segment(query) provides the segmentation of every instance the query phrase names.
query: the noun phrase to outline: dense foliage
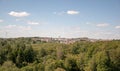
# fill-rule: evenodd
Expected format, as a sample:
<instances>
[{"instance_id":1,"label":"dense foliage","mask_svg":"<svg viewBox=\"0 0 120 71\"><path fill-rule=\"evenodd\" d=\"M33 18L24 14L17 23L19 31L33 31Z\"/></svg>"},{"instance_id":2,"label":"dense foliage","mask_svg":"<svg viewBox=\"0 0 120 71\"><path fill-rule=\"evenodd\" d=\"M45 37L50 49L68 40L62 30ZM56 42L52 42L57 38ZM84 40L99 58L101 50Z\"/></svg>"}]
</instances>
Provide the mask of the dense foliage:
<instances>
[{"instance_id":1,"label":"dense foliage","mask_svg":"<svg viewBox=\"0 0 120 71\"><path fill-rule=\"evenodd\" d=\"M49 43L45 42L39 42L31 40L31 38L16 38L14 39L0 39L0 71L120 71L120 42L119 40L105 41L99 41L95 42L83 41L76 42L72 44L64 44L53 42Z\"/></svg>"}]
</instances>

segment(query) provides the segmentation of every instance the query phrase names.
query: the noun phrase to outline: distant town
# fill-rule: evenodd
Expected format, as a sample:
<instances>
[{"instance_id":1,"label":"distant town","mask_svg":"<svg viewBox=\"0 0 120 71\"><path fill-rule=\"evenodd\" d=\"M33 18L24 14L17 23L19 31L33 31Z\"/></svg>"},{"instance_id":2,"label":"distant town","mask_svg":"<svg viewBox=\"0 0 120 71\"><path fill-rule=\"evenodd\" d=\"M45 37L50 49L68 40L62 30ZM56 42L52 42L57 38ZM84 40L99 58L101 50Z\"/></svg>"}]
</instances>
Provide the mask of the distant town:
<instances>
[{"instance_id":1,"label":"distant town","mask_svg":"<svg viewBox=\"0 0 120 71\"><path fill-rule=\"evenodd\" d=\"M67 44L71 44L78 41L87 41L91 42L102 41L107 41L116 40L120 40L118 39L110 39L112 40L108 39L94 39L86 37L76 38L65 38L57 37L59 38L47 37L20 37L16 38L0 38L1 39L19 39L23 38L32 40L34 42L32 43L45 42L53 42Z\"/></svg>"},{"instance_id":2,"label":"distant town","mask_svg":"<svg viewBox=\"0 0 120 71\"><path fill-rule=\"evenodd\" d=\"M59 38L45 37L32 37L32 40L37 41L50 42L57 42L66 44L70 44L78 41L88 41L92 42L101 41L109 41L111 40L98 39L91 39L87 37L75 38L60 38L59 36Z\"/></svg>"}]
</instances>

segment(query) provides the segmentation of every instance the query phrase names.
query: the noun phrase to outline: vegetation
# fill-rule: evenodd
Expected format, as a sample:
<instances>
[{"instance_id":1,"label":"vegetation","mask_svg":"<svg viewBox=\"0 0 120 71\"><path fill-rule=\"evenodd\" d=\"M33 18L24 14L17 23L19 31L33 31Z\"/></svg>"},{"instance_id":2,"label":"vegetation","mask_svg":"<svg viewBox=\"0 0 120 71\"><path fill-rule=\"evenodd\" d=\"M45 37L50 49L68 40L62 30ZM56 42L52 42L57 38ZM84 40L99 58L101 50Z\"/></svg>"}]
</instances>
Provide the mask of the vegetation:
<instances>
[{"instance_id":1,"label":"vegetation","mask_svg":"<svg viewBox=\"0 0 120 71\"><path fill-rule=\"evenodd\" d=\"M120 40L104 41L91 42L87 41L82 41L76 42L72 44L63 44L56 42L49 42L51 43L46 42L34 41L29 38L22 38L6 39L2 39L1 37L0 42L0 71L120 71Z\"/></svg>"}]
</instances>

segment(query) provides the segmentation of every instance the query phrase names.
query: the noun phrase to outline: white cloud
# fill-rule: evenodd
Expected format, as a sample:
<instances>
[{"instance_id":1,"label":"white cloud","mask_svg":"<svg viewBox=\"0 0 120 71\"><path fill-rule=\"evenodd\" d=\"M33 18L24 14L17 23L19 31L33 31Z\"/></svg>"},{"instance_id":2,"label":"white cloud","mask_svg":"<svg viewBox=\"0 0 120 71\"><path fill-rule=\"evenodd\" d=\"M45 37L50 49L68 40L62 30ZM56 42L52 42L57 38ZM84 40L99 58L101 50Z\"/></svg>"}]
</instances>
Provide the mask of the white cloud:
<instances>
[{"instance_id":1,"label":"white cloud","mask_svg":"<svg viewBox=\"0 0 120 71\"><path fill-rule=\"evenodd\" d=\"M62 11L60 12L53 12L53 14L60 15L66 14L66 12Z\"/></svg>"},{"instance_id":2,"label":"white cloud","mask_svg":"<svg viewBox=\"0 0 120 71\"><path fill-rule=\"evenodd\" d=\"M98 24L95 26L100 27L106 27L110 25L106 23L102 23L104 24Z\"/></svg>"},{"instance_id":3,"label":"white cloud","mask_svg":"<svg viewBox=\"0 0 120 71\"><path fill-rule=\"evenodd\" d=\"M31 26L19 26L18 25L19 29L26 31L24 30L32 30Z\"/></svg>"},{"instance_id":4,"label":"white cloud","mask_svg":"<svg viewBox=\"0 0 120 71\"><path fill-rule=\"evenodd\" d=\"M24 31L33 29L30 27L32 26L24 26L12 25L8 25L4 27L7 29L12 30L23 30Z\"/></svg>"},{"instance_id":5,"label":"white cloud","mask_svg":"<svg viewBox=\"0 0 120 71\"><path fill-rule=\"evenodd\" d=\"M38 22L28 21L28 24L33 25L38 25L40 23Z\"/></svg>"},{"instance_id":6,"label":"white cloud","mask_svg":"<svg viewBox=\"0 0 120 71\"><path fill-rule=\"evenodd\" d=\"M9 25L5 26L5 28L15 28L17 26L15 25Z\"/></svg>"},{"instance_id":7,"label":"white cloud","mask_svg":"<svg viewBox=\"0 0 120 71\"><path fill-rule=\"evenodd\" d=\"M120 26L117 26L114 28L119 29L120 29Z\"/></svg>"},{"instance_id":8,"label":"white cloud","mask_svg":"<svg viewBox=\"0 0 120 71\"><path fill-rule=\"evenodd\" d=\"M79 14L79 11L72 10L68 10L70 11L67 11L67 15L68 14L72 15Z\"/></svg>"},{"instance_id":9,"label":"white cloud","mask_svg":"<svg viewBox=\"0 0 120 71\"><path fill-rule=\"evenodd\" d=\"M12 11L9 13L8 14L15 17L23 17L31 15L30 14L26 12L18 12Z\"/></svg>"},{"instance_id":10,"label":"white cloud","mask_svg":"<svg viewBox=\"0 0 120 71\"><path fill-rule=\"evenodd\" d=\"M2 22L4 21L0 19L0 22Z\"/></svg>"},{"instance_id":11,"label":"white cloud","mask_svg":"<svg viewBox=\"0 0 120 71\"><path fill-rule=\"evenodd\" d=\"M65 14L74 15L79 14L79 11L71 10L66 11L56 12L53 12L53 14L61 15Z\"/></svg>"}]
</instances>

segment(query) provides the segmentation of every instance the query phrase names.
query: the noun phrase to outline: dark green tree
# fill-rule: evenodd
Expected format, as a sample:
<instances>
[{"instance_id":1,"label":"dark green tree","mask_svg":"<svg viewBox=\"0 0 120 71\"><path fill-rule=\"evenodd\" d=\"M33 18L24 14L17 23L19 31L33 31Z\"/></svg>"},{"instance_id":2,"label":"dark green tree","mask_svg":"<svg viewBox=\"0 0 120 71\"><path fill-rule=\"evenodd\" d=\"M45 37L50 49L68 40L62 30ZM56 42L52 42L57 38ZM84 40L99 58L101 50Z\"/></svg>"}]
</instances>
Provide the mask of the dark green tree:
<instances>
[{"instance_id":1,"label":"dark green tree","mask_svg":"<svg viewBox=\"0 0 120 71\"><path fill-rule=\"evenodd\" d=\"M25 59L26 62L31 63L34 61L35 57L35 53L31 45L29 46L27 46L24 51L24 55Z\"/></svg>"}]
</instances>

